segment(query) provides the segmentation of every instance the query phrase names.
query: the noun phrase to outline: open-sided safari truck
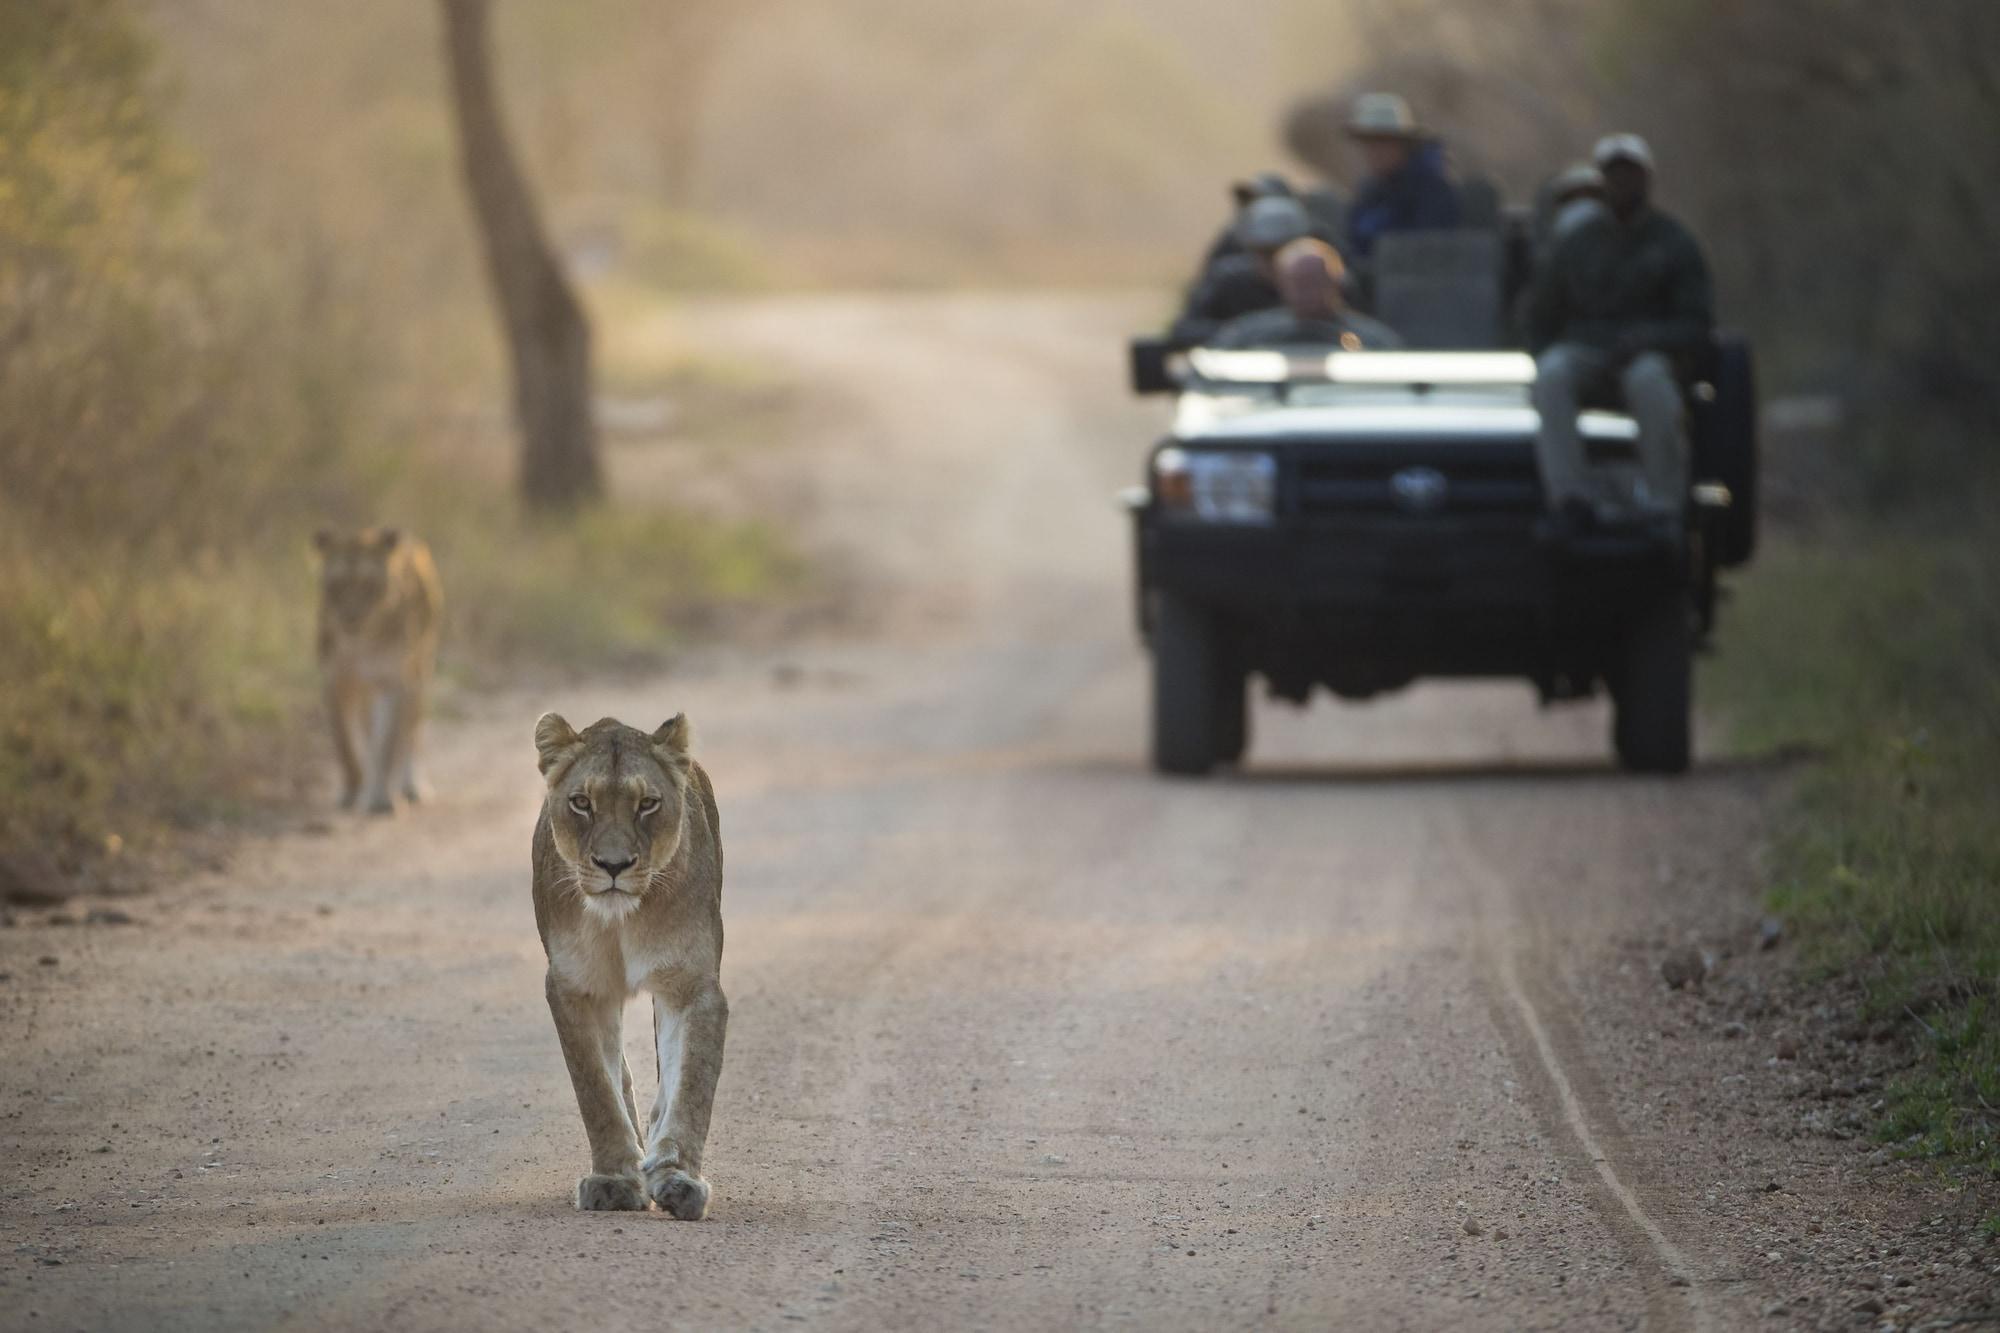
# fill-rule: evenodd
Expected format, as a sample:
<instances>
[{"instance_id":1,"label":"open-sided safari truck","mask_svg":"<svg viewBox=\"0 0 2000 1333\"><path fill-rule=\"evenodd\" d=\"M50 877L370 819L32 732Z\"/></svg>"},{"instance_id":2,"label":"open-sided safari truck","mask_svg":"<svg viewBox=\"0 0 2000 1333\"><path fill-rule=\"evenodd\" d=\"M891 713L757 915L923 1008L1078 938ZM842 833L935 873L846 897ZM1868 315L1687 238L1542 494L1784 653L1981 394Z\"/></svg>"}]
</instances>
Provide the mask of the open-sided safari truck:
<instances>
[{"instance_id":1,"label":"open-sided safari truck","mask_svg":"<svg viewBox=\"0 0 2000 1333\"><path fill-rule=\"evenodd\" d=\"M1720 336L1689 388L1692 476L1682 541L1641 534L1550 540L1535 450L1534 361L1523 352L1492 348L1366 352L1220 351L1140 339L1130 346L1135 391L1178 394L1171 431L1147 455L1144 484L1125 493L1135 526L1138 613L1153 662L1152 755L1161 771L1197 775L1241 758L1247 744L1246 686L1254 673L1279 697L1303 704L1317 684L1346 699L1364 699L1426 676L1527 678L1545 703L1585 698L1606 687L1614 703L1613 750L1632 771L1681 772L1690 762L1691 658L1714 630L1719 571L1747 562L1756 543L1754 397L1748 346ZM1452 328L1451 286L1418 279L1420 301L1443 313L1436 331L1413 309L1398 327L1390 286L1378 295L1378 311L1415 343L1504 341L1498 318L1488 339ZM1579 423L1594 464L1634 467L1637 423L1614 410L1591 410Z\"/></svg>"}]
</instances>

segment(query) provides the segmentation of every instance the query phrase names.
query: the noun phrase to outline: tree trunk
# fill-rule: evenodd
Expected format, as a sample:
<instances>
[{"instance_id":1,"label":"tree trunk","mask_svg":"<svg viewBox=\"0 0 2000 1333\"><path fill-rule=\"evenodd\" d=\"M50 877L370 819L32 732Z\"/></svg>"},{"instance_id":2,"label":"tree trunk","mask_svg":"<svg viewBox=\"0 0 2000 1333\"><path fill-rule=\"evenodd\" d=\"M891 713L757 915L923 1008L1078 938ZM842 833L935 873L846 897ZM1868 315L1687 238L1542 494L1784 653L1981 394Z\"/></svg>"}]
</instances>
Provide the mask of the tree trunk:
<instances>
[{"instance_id":1,"label":"tree trunk","mask_svg":"<svg viewBox=\"0 0 2000 1333\"><path fill-rule=\"evenodd\" d=\"M520 479L525 504L537 510L564 510L601 495L602 481L591 404L591 347L588 320L548 242L531 193L508 143L494 86L488 32L489 0L442 0L453 101L459 132L463 169L508 344L522 451Z\"/></svg>"}]
</instances>

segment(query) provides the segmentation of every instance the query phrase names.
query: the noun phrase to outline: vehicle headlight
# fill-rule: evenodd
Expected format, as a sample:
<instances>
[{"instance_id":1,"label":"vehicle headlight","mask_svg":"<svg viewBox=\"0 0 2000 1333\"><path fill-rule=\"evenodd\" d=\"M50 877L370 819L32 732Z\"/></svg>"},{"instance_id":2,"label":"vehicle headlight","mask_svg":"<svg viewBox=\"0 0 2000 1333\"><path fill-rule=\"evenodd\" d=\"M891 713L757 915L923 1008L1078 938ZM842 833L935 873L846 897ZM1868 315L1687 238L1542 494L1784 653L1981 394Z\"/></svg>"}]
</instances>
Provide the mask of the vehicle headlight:
<instances>
[{"instance_id":1,"label":"vehicle headlight","mask_svg":"<svg viewBox=\"0 0 2000 1333\"><path fill-rule=\"evenodd\" d=\"M1270 454L1245 451L1205 451L1168 447L1155 454L1153 468L1155 497L1163 510L1217 523L1263 524L1271 522L1275 513L1276 461Z\"/></svg>"}]
</instances>

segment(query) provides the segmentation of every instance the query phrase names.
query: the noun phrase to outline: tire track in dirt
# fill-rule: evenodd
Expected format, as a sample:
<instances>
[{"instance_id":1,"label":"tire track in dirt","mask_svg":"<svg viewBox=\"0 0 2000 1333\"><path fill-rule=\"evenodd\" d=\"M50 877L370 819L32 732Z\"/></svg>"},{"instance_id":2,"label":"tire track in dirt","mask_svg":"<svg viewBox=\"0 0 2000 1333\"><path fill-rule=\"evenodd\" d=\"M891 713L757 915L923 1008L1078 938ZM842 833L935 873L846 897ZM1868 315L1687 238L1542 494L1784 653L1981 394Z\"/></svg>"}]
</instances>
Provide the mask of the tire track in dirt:
<instances>
[{"instance_id":1,"label":"tire track in dirt","mask_svg":"<svg viewBox=\"0 0 2000 1333\"><path fill-rule=\"evenodd\" d=\"M1629 1156L1626 1139L1584 1053L1566 1002L1550 979L1555 974L1541 931L1523 919L1511 883L1472 849L1461 816L1443 823L1443 840L1450 855L1476 889L1475 911L1480 920L1478 955L1496 1025L1507 1037L1515 1064L1537 1090L1538 1115L1574 1166L1596 1176L1599 1213L1640 1267L1654 1272L1646 1294L1650 1326L1706 1333L1717 1326L1706 1308L1697 1279L1682 1249L1669 1237L1621 1173L1619 1164Z\"/></svg>"}]
</instances>

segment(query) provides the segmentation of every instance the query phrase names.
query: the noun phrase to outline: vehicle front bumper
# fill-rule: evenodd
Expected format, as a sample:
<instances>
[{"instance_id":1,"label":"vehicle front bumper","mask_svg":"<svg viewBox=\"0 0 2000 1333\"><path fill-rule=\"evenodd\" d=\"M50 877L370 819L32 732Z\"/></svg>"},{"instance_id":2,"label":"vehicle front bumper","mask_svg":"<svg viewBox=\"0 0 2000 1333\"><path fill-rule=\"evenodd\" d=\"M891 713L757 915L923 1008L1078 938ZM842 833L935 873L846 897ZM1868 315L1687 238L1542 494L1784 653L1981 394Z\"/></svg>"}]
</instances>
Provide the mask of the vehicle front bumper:
<instances>
[{"instance_id":1,"label":"vehicle front bumper","mask_svg":"<svg viewBox=\"0 0 2000 1333\"><path fill-rule=\"evenodd\" d=\"M1191 600L1225 623L1259 669L1281 663L1294 672L1329 677L1339 661L1365 658L1393 678L1433 675L1550 677L1590 673L1632 608L1685 580L1685 569L1666 549L1645 543L1604 543L1587 551L1557 550L1538 539L1535 520L1519 515L1422 517L1373 514L1242 527L1164 516L1149 504L1134 510L1141 632L1147 627L1152 594L1167 593Z\"/></svg>"}]
</instances>

